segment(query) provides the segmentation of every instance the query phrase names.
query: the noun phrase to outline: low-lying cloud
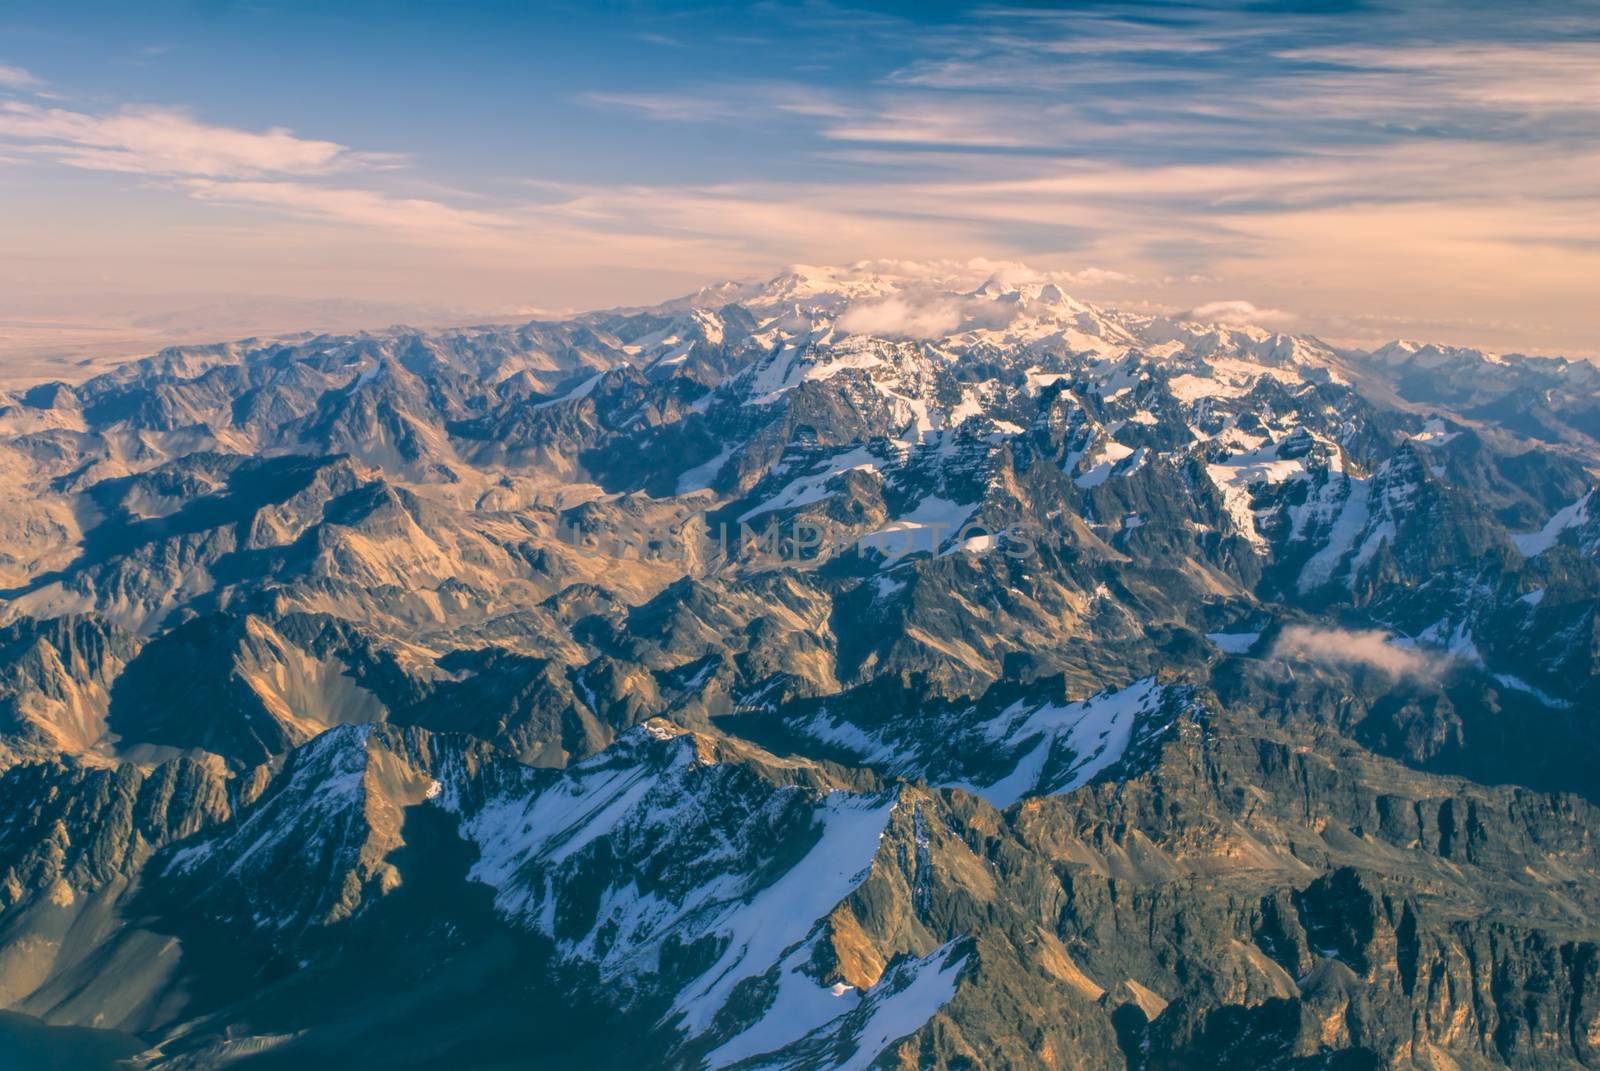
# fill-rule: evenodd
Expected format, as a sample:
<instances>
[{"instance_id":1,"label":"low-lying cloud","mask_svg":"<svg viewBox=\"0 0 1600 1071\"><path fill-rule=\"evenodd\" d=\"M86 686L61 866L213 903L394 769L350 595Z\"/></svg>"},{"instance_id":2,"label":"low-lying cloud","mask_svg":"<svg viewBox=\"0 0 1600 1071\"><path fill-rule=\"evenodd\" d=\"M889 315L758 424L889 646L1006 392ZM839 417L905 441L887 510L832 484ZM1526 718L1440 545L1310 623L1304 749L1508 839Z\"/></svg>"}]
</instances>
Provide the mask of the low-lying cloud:
<instances>
[{"instance_id":1,"label":"low-lying cloud","mask_svg":"<svg viewBox=\"0 0 1600 1071\"><path fill-rule=\"evenodd\" d=\"M1181 319L1232 326L1260 325L1286 322L1295 318L1291 314L1282 310L1259 307L1248 301L1240 300L1224 300L1199 305L1182 314Z\"/></svg>"},{"instance_id":2,"label":"low-lying cloud","mask_svg":"<svg viewBox=\"0 0 1600 1071\"><path fill-rule=\"evenodd\" d=\"M961 326L964 318L960 303L953 300L930 299L924 303L895 296L878 301L854 304L838 317L838 326L846 332L883 337L936 338L948 335Z\"/></svg>"},{"instance_id":3,"label":"low-lying cloud","mask_svg":"<svg viewBox=\"0 0 1600 1071\"><path fill-rule=\"evenodd\" d=\"M1292 625L1282 629L1272 648L1272 657L1343 667L1366 667L1384 672L1394 677L1428 680L1436 679L1448 665L1448 655L1398 645L1390 634L1380 630L1349 630Z\"/></svg>"},{"instance_id":4,"label":"low-lying cloud","mask_svg":"<svg viewBox=\"0 0 1600 1071\"><path fill-rule=\"evenodd\" d=\"M1024 312L1030 301L1065 302L1069 300L1067 288L1133 279L1123 273L1091 266L1077 271L1041 272L1018 262L975 258L967 262L890 260L863 261L851 266L850 272L894 279L902 289L891 296L856 299L838 316L837 325L844 332L890 338L933 339L968 330L1005 328ZM796 265L791 269L808 273L830 273L838 270ZM1019 302L1014 291L1023 291L1028 297Z\"/></svg>"}]
</instances>

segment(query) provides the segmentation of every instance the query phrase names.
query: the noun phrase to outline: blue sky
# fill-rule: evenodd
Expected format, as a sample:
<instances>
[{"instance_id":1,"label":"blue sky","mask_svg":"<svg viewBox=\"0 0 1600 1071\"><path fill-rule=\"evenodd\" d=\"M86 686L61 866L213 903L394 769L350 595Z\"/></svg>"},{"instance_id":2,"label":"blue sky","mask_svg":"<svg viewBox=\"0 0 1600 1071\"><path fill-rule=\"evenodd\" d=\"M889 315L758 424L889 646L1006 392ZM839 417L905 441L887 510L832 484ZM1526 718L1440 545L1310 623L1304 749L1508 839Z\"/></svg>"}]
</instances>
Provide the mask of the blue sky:
<instances>
[{"instance_id":1,"label":"blue sky","mask_svg":"<svg viewBox=\"0 0 1600 1071\"><path fill-rule=\"evenodd\" d=\"M346 303L353 318L391 308L437 316L587 307L664 298L714 279L768 274L791 262L988 257L1070 273L1087 299L1178 309L1224 301L1250 302L1268 324L1355 340L1404 335L1571 354L1600 350L1591 295L1600 266L1600 11L1593 5L1365 4L786 5L141 3L12 3L0 10L0 283L0 317L106 317L251 303L288 317L299 302Z\"/></svg>"}]
</instances>

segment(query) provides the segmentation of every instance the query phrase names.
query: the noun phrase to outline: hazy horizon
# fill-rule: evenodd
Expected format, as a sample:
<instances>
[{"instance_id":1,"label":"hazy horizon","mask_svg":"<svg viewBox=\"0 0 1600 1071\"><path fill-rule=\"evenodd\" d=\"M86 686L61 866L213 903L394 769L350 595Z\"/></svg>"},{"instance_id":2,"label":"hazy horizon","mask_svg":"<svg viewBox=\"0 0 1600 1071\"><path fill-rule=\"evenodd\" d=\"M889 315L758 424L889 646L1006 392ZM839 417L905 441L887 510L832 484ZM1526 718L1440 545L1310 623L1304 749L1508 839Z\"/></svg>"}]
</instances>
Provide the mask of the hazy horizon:
<instances>
[{"instance_id":1,"label":"hazy horizon","mask_svg":"<svg viewBox=\"0 0 1600 1071\"><path fill-rule=\"evenodd\" d=\"M721 279L767 276L794 262L836 264L876 258L1016 260L1075 278L1074 294L1107 305L1168 311L1235 302L1256 308L1264 325L1356 344L1403 337L1545 354L1596 356L1593 280L1599 276L1600 15L1580 3L1535 5L1509 26L1492 5L1364 4L1225 6L1090 4L1060 9L875 4L496 12L422 5L394 13L374 5L169 5L150 11L19 3L0 16L0 242L0 355L13 379L27 362L66 362L262 332L448 322L657 302Z\"/></svg>"}]
</instances>

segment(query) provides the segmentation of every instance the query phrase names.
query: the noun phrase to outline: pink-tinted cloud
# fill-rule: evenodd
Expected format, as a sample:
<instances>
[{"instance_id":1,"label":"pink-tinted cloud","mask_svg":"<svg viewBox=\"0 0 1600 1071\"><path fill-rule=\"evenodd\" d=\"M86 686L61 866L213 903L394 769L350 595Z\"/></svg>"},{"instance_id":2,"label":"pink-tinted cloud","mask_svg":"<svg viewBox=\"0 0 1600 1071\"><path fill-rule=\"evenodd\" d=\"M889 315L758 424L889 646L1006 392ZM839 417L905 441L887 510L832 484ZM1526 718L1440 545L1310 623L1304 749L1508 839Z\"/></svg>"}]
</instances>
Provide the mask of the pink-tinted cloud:
<instances>
[{"instance_id":1,"label":"pink-tinted cloud","mask_svg":"<svg viewBox=\"0 0 1600 1071\"><path fill-rule=\"evenodd\" d=\"M44 108L21 102L0 103L0 142L13 151L44 157L77 168L155 175L188 175L212 177L250 177L273 174L322 175L371 160L334 141L300 138L282 127L256 132L204 123L179 110L131 106L105 115L63 108Z\"/></svg>"}]
</instances>

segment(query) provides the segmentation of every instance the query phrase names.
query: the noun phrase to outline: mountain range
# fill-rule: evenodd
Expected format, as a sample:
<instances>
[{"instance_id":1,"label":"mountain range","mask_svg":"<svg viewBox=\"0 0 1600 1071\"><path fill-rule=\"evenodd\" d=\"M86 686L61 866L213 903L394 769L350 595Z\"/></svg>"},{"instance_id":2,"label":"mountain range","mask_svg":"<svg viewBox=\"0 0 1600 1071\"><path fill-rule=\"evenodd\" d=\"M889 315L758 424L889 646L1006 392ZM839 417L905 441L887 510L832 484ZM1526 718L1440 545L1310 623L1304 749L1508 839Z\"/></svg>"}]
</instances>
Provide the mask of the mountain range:
<instances>
[{"instance_id":1,"label":"mountain range","mask_svg":"<svg viewBox=\"0 0 1600 1071\"><path fill-rule=\"evenodd\" d=\"M18 1065L165 1069L363 1067L787 1069L1594 1068L1600 1051L1600 370L1588 362L1398 341L1368 352L1253 326L1099 308L1028 269L872 262L714 286L666 304L514 325L310 336L172 348L77 384L44 383L0 396L0 1001L0 1054Z\"/></svg>"}]
</instances>

